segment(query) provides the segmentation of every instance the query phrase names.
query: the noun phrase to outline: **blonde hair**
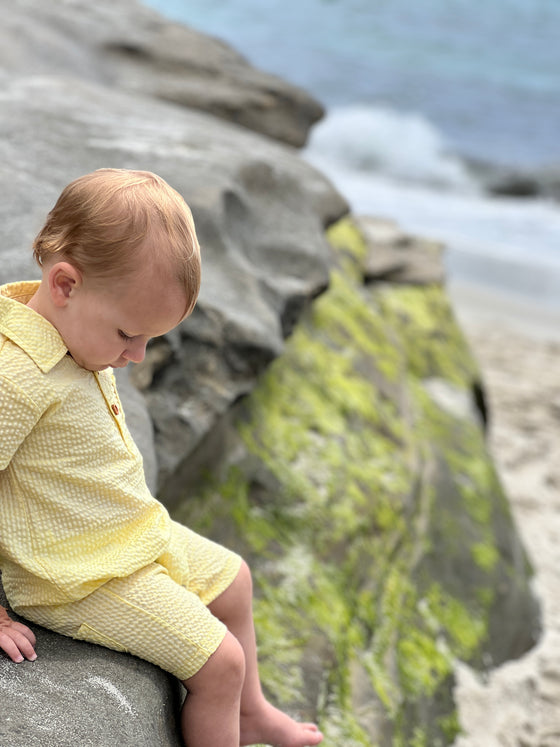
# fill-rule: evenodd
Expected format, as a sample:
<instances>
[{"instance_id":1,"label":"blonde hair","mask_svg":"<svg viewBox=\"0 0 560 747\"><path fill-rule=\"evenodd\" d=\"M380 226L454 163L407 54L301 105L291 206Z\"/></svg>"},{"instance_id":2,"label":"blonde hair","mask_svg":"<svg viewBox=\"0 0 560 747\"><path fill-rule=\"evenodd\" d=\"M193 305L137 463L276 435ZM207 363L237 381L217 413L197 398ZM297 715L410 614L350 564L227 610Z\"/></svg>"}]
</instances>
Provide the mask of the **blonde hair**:
<instances>
[{"instance_id":1,"label":"blonde hair","mask_svg":"<svg viewBox=\"0 0 560 747\"><path fill-rule=\"evenodd\" d=\"M33 244L33 255L41 268L53 258L70 262L87 277L96 280L106 280L138 271L147 260L146 239L152 239L149 250L154 258L162 259L167 271L186 289L188 315L193 309L199 292L201 275L200 250L191 211L181 196L160 177L147 171L104 168L80 177L65 187Z\"/></svg>"}]
</instances>

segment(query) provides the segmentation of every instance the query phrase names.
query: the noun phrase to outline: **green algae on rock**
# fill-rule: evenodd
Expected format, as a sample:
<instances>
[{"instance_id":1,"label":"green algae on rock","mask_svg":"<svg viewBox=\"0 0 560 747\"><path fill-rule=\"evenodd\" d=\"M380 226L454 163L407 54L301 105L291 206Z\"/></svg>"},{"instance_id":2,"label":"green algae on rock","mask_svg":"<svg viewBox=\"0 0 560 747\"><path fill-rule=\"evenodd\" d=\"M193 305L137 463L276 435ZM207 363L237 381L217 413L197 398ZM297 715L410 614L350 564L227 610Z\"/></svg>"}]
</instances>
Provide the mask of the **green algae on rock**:
<instances>
[{"instance_id":1,"label":"green algae on rock","mask_svg":"<svg viewBox=\"0 0 560 747\"><path fill-rule=\"evenodd\" d=\"M308 308L287 343L284 353L272 363L251 394L243 401L229 427L228 450L176 513L177 518L234 547L251 560L255 579L255 612L265 688L284 707L320 721L327 745L445 747L458 732L452 689L454 663L458 658L480 667L519 655L533 644L537 618L528 583L530 571L485 442L476 394L480 389L478 368L457 325L442 285L408 286L390 283L364 284L362 267L366 251L364 239L350 220L332 227L333 264L329 289Z\"/></svg>"}]
</instances>

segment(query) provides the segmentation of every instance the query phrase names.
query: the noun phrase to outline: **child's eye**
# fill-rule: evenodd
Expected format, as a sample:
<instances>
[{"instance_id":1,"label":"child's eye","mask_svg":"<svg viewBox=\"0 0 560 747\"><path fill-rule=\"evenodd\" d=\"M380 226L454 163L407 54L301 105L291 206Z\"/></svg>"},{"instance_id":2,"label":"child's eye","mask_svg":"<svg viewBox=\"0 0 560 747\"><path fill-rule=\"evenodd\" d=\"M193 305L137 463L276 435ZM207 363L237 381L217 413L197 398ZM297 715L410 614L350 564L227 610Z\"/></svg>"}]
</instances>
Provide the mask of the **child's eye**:
<instances>
[{"instance_id":1,"label":"child's eye","mask_svg":"<svg viewBox=\"0 0 560 747\"><path fill-rule=\"evenodd\" d=\"M123 341L128 342L132 340L132 338L127 335L122 330L118 330L118 333L121 338Z\"/></svg>"}]
</instances>

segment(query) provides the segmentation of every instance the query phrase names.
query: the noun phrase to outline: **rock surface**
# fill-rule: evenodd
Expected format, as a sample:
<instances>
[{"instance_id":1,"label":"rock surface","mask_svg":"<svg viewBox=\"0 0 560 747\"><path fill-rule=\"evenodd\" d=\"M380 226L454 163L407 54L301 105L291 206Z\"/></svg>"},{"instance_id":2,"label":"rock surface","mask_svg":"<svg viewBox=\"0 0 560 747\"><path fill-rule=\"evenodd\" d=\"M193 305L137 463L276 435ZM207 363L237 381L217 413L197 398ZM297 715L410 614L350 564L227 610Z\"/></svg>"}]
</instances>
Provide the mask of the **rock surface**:
<instances>
[{"instance_id":1,"label":"rock surface","mask_svg":"<svg viewBox=\"0 0 560 747\"><path fill-rule=\"evenodd\" d=\"M310 127L323 116L323 107L304 91L274 76L255 69L237 52L221 41L168 21L135 0L101 0L88 4L74 0L46 4L40 0L1 0L3 22L0 28L0 67L14 76L51 74L72 75L81 79L203 110L294 146L304 145Z\"/></svg>"},{"instance_id":2,"label":"rock surface","mask_svg":"<svg viewBox=\"0 0 560 747\"><path fill-rule=\"evenodd\" d=\"M486 191L492 194L522 199L540 197L555 201L560 200L560 166L554 163L532 169L519 167L501 166L474 159L469 159L466 164L475 177L478 183L482 184Z\"/></svg>"},{"instance_id":3,"label":"rock surface","mask_svg":"<svg viewBox=\"0 0 560 747\"><path fill-rule=\"evenodd\" d=\"M406 234L392 221L377 219L370 216L358 216L357 223L359 228L365 236L368 248L368 252L364 262L364 278L366 282L384 281L416 285L426 285L432 283L443 283L445 278L442 260L443 246L437 242L424 239Z\"/></svg>"}]
</instances>

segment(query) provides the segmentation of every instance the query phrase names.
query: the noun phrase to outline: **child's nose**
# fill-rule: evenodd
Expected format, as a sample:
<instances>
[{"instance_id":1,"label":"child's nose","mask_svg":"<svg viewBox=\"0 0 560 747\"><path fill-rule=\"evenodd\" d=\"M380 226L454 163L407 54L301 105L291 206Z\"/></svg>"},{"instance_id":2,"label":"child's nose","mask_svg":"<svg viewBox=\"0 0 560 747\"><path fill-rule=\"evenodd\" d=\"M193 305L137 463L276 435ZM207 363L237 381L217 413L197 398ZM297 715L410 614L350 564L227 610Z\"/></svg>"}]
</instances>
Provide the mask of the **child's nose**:
<instances>
[{"instance_id":1,"label":"child's nose","mask_svg":"<svg viewBox=\"0 0 560 747\"><path fill-rule=\"evenodd\" d=\"M123 356L127 359L132 362L137 363L141 362L144 358L146 349L147 341L142 341L130 341L127 346L126 350L124 351Z\"/></svg>"}]
</instances>

